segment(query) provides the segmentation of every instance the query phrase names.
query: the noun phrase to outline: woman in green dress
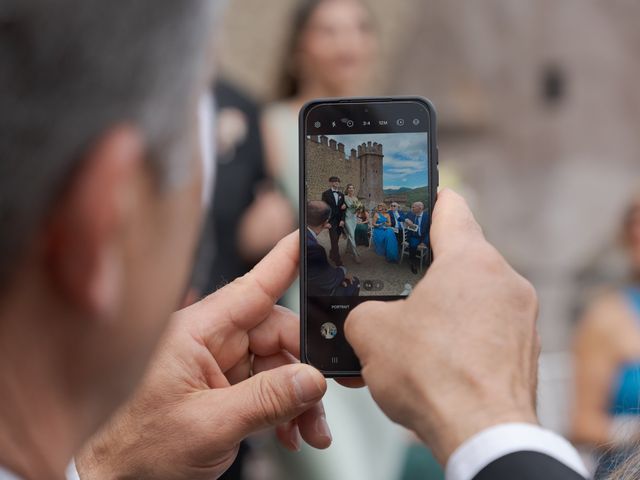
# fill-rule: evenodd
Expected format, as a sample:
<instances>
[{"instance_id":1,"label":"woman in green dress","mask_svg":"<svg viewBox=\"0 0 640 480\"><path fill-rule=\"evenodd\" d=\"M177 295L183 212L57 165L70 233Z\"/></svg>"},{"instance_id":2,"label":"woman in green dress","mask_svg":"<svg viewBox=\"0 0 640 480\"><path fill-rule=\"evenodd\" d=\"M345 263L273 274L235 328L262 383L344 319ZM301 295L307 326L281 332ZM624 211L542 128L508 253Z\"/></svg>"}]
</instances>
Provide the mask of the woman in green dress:
<instances>
[{"instance_id":1,"label":"woman in green dress","mask_svg":"<svg viewBox=\"0 0 640 480\"><path fill-rule=\"evenodd\" d=\"M345 191L345 202L346 206L345 217L345 231L347 238L347 252L351 252L356 263L360 263L361 261L356 247L355 234L357 222L356 211L362 206L355 193L355 188L353 184L347 184Z\"/></svg>"},{"instance_id":2,"label":"woman in green dress","mask_svg":"<svg viewBox=\"0 0 640 480\"><path fill-rule=\"evenodd\" d=\"M363 206L358 209L356 213L356 217L358 222L356 226L355 233L355 240L357 245L368 247L370 242L369 235L370 222L369 221L369 214Z\"/></svg>"}]
</instances>

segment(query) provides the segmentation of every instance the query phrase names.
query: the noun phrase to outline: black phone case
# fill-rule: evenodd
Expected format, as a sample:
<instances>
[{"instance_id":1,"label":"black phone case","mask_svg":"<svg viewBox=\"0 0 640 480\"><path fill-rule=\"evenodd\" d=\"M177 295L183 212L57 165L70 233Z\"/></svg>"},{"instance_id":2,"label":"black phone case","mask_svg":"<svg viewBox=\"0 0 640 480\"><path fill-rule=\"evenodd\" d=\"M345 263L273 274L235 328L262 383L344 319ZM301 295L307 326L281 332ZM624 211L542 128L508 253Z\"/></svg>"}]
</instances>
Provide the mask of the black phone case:
<instances>
[{"instance_id":1,"label":"black phone case","mask_svg":"<svg viewBox=\"0 0 640 480\"><path fill-rule=\"evenodd\" d=\"M437 191L439 186L437 128L437 116L435 108L431 101L426 98L418 96L393 96L389 97L366 97L332 98L315 99L304 104L299 113L299 193L300 271L300 360L304 363L314 366L308 359L307 337L306 304L305 260L304 256L305 252L306 199L305 176L305 119L308 112L313 108L321 104L350 103L360 103L402 102L413 101L421 104L428 110L430 119L429 126L429 175L432 187L430 192L429 229L431 224L433 210L437 196ZM328 378L361 377L361 370L343 371L332 371L319 369L322 374ZM433 261L431 247L430 250L429 266Z\"/></svg>"}]
</instances>

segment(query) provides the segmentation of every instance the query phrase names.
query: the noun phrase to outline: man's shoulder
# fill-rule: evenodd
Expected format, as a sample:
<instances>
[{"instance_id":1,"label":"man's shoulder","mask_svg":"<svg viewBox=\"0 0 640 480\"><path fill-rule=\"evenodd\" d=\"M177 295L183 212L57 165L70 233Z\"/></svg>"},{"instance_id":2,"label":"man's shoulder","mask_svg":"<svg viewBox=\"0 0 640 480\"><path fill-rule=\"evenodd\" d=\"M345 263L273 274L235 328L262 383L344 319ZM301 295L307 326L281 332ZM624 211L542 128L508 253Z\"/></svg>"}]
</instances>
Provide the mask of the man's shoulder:
<instances>
[{"instance_id":1,"label":"man's shoulder","mask_svg":"<svg viewBox=\"0 0 640 480\"><path fill-rule=\"evenodd\" d=\"M319 244L316 237L308 230L306 232L306 240L307 246L315 246Z\"/></svg>"}]
</instances>

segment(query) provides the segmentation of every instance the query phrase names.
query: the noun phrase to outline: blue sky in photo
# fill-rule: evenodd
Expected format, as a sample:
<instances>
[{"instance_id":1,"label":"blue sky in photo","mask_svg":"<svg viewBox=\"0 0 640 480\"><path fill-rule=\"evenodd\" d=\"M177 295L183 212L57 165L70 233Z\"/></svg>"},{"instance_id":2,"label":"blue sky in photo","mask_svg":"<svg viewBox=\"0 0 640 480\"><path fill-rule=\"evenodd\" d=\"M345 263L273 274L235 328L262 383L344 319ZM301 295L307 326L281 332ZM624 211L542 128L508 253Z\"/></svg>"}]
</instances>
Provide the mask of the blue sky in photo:
<instances>
[{"instance_id":1,"label":"blue sky in photo","mask_svg":"<svg viewBox=\"0 0 640 480\"><path fill-rule=\"evenodd\" d=\"M353 147L357 150L357 146L370 141L379 143L383 145L383 189L397 189L402 187L413 188L422 187L428 185L428 165L427 161L428 149L428 137L426 132L412 132L410 133L364 134L348 135L327 135L329 139L333 139L345 145L345 152L347 157Z\"/></svg>"}]
</instances>

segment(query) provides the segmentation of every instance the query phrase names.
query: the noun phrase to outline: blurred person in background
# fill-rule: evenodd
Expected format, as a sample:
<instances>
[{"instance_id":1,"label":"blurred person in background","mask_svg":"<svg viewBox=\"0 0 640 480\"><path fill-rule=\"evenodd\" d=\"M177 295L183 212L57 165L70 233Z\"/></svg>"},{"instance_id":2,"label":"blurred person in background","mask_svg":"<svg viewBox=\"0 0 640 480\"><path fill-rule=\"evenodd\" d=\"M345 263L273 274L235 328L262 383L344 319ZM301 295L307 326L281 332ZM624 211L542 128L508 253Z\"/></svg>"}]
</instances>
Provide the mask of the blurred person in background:
<instances>
[{"instance_id":1,"label":"blurred person in background","mask_svg":"<svg viewBox=\"0 0 640 480\"><path fill-rule=\"evenodd\" d=\"M299 172L298 113L303 104L315 98L332 97L364 96L371 93L371 82L379 55L379 36L374 18L366 2L359 0L299 0L293 15L289 41L285 48L278 84L279 99L265 108L261 122L265 144L267 171L289 202L296 222L299 205ZM435 480L442 475L441 470L422 445L413 444L407 449L407 434L382 416L379 410L364 392L350 392L330 382L325 401L331 412L329 420L332 427L335 447L317 455L302 456L304 460L292 477L319 480L348 478L352 480L368 479L377 476L381 478L429 478ZM299 286L296 281L283 300L283 305L299 312ZM362 212L365 223L357 227L366 238L368 231L368 212ZM294 471L299 458L287 457L284 463ZM380 468L389 473L381 475ZM372 453L376 458L376 462L371 461Z\"/></svg>"},{"instance_id":2,"label":"blurred person in background","mask_svg":"<svg viewBox=\"0 0 640 480\"><path fill-rule=\"evenodd\" d=\"M256 198L256 194L265 180L263 146L258 122L259 106L235 85L223 79L218 79L213 89L213 107L216 111L216 117L212 132L205 132L213 137L213 144L216 149L216 171L212 172L213 198L207 212L200 243L192 284L195 299L214 291L245 273L255 264L257 259L242 253L245 245L252 240L240 237L238 230L245 212Z\"/></svg>"},{"instance_id":3,"label":"blurred person in background","mask_svg":"<svg viewBox=\"0 0 640 480\"><path fill-rule=\"evenodd\" d=\"M575 396L572 421L572 438L577 443L594 448L598 454L598 463L595 475L596 479L608 478L611 473L632 454L640 440L640 193L634 199L628 208L623 221L622 243L628 255L630 274L628 281L622 286L600 295L588 306L578 328L574 344L575 374Z\"/></svg>"},{"instance_id":4,"label":"blurred person in background","mask_svg":"<svg viewBox=\"0 0 640 480\"><path fill-rule=\"evenodd\" d=\"M268 170L277 181L296 211L298 207L298 113L303 104L311 99L327 97L361 96L369 90L369 83L378 49L378 42L371 13L361 0L302 0L294 13L291 36L284 54L279 83L279 100L265 108L263 118Z\"/></svg>"},{"instance_id":5,"label":"blurred person in background","mask_svg":"<svg viewBox=\"0 0 640 480\"><path fill-rule=\"evenodd\" d=\"M293 15L290 38L284 52L279 81L279 99L266 107L262 118L267 160L267 170L291 205L292 221L297 223L299 192L298 164L299 160L298 135L298 112L304 103L314 98L352 96L361 96L370 90L369 83L378 49L378 43L371 13L361 0L300 0ZM285 305L299 311L298 283L285 296Z\"/></svg>"},{"instance_id":6,"label":"blurred person in background","mask_svg":"<svg viewBox=\"0 0 640 480\"><path fill-rule=\"evenodd\" d=\"M211 107L216 110L215 122L205 134L212 136L215 150L216 170L210 173L213 186L213 197L207 209L191 281L191 287L185 304L189 305L248 272L262 256L262 249L255 247L255 239L242 226L246 223L245 218L251 216L251 206L257 202L277 202L280 197L269 198L269 183L265 175L263 146L259 124L259 105L232 82L219 78L215 83ZM249 450L249 443L243 441L233 465L219 478L223 480L243 479L244 460Z\"/></svg>"}]
</instances>

